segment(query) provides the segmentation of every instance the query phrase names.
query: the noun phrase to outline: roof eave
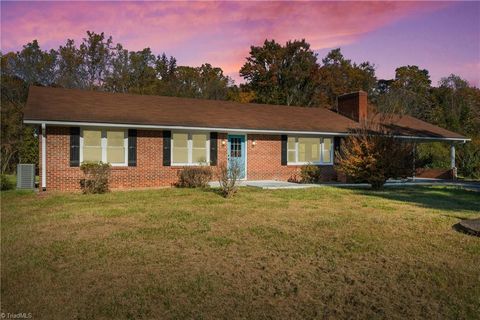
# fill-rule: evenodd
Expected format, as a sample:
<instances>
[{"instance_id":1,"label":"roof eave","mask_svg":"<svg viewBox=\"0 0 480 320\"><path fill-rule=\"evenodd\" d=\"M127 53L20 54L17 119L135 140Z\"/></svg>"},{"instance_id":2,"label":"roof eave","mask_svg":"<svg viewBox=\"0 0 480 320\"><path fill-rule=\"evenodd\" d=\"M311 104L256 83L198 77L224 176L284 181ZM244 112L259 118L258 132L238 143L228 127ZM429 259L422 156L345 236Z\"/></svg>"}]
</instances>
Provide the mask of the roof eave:
<instances>
[{"instance_id":1,"label":"roof eave","mask_svg":"<svg viewBox=\"0 0 480 320\"><path fill-rule=\"evenodd\" d=\"M338 136L348 136L349 132L319 131L289 130L273 129L263 129L215 127L189 126L156 125L150 124L118 123L92 122L76 121L62 121L30 119L25 119L24 124L43 124L61 126L80 126L103 127L110 127L133 128L161 130L163 129L174 130L214 131L237 133L242 133L277 134L296 134L315 135ZM434 137L397 135L396 138L407 139L418 141L426 141L430 142L435 141L441 141L464 142L471 141L471 139L464 137Z\"/></svg>"},{"instance_id":2,"label":"roof eave","mask_svg":"<svg viewBox=\"0 0 480 320\"><path fill-rule=\"evenodd\" d=\"M414 140L420 142L436 142L434 141L443 142L447 141L456 142L461 142L466 143L467 141L471 141L471 139L466 137L446 137L430 136L432 137L424 136L411 136L395 135L394 137L402 139L410 140Z\"/></svg>"},{"instance_id":3,"label":"roof eave","mask_svg":"<svg viewBox=\"0 0 480 320\"><path fill-rule=\"evenodd\" d=\"M215 131L233 133L244 133L275 134L296 134L315 135L338 136L346 136L350 133L346 132L322 131L283 130L281 129L266 129L244 128L222 127L187 126L158 125L148 124L120 123L96 122L70 121L57 121L49 120L25 119L24 124L41 124L61 126L85 126L96 127L129 128L163 130L161 129L175 130L211 131Z\"/></svg>"}]
</instances>

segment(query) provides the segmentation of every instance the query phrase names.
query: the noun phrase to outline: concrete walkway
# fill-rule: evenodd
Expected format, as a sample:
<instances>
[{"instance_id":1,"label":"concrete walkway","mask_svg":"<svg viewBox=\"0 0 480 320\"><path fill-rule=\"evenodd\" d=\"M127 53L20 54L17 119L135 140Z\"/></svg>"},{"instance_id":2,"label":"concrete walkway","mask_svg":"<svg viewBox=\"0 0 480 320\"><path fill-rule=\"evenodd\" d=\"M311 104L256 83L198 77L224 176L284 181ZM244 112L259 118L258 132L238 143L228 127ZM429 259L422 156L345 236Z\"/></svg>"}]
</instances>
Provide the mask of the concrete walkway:
<instances>
[{"instance_id":1,"label":"concrete walkway","mask_svg":"<svg viewBox=\"0 0 480 320\"><path fill-rule=\"evenodd\" d=\"M239 181L239 186L246 186L255 187L263 189L301 189L315 187L331 186L334 187L361 188L370 188L370 185L365 183L345 183L333 182L318 184L302 184L284 181L268 180L259 180L245 181ZM408 179L406 180L388 180L384 187L422 186L429 186L433 185L444 186L457 186L474 191L480 191L480 182L467 182L432 179ZM210 182L210 187L219 187L219 182Z\"/></svg>"}]
</instances>

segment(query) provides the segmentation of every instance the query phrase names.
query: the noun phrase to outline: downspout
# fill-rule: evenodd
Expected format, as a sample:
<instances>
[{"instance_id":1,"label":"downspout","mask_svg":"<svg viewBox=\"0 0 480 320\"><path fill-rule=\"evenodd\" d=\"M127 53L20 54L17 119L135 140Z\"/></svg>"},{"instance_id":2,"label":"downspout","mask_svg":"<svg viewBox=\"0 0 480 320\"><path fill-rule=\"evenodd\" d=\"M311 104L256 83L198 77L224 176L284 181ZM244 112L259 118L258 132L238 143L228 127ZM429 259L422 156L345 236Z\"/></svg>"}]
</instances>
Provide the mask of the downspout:
<instances>
[{"instance_id":1,"label":"downspout","mask_svg":"<svg viewBox=\"0 0 480 320\"><path fill-rule=\"evenodd\" d=\"M41 138L42 144L42 150L41 165L42 163L41 186L43 191L46 191L46 124L42 122L41 128L42 134Z\"/></svg>"}]
</instances>

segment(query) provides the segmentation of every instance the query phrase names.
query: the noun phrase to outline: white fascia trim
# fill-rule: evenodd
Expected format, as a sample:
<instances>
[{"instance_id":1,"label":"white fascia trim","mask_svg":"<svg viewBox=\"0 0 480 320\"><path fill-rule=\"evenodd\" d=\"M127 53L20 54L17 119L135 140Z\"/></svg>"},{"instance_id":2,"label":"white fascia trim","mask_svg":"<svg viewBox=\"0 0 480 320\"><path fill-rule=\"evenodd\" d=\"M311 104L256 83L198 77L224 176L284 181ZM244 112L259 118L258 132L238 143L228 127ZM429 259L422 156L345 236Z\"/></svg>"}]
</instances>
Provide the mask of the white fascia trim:
<instances>
[{"instance_id":1,"label":"white fascia trim","mask_svg":"<svg viewBox=\"0 0 480 320\"><path fill-rule=\"evenodd\" d=\"M159 125L122 124L107 123L85 122L52 121L32 120L24 120L24 124L40 124L44 123L49 125L66 126L93 126L131 128L180 130L209 131L215 131L233 133L259 133L282 134L320 135L329 136L346 136L350 135L349 133L333 132L309 131L291 131L273 130L251 129L236 129L228 128L206 127L173 126ZM465 143L472 140L469 138L447 138L431 137L409 136L393 136L396 138L418 140L441 141L457 141Z\"/></svg>"},{"instance_id":2,"label":"white fascia trim","mask_svg":"<svg viewBox=\"0 0 480 320\"><path fill-rule=\"evenodd\" d=\"M251 129L239 129L211 127L168 126L164 125L117 124L109 123L80 122L51 121L30 120L24 120L24 124L34 124L45 123L49 125L66 126L84 126L107 127L137 128L144 129L157 129L180 130L209 131L215 131L233 133L260 133L283 134L325 135L328 136L348 136L348 133L330 132L308 131L291 131L273 130Z\"/></svg>"},{"instance_id":3,"label":"white fascia trim","mask_svg":"<svg viewBox=\"0 0 480 320\"><path fill-rule=\"evenodd\" d=\"M306 165L323 166L329 166L333 165L333 162L328 162L330 163L324 162L326 163L320 162L287 162L287 166L293 166Z\"/></svg>"},{"instance_id":4,"label":"white fascia trim","mask_svg":"<svg viewBox=\"0 0 480 320\"><path fill-rule=\"evenodd\" d=\"M396 135L393 137L401 139L421 140L436 141L456 141L464 143L465 143L472 140L469 138L445 138L433 137L429 137L409 136L400 136Z\"/></svg>"}]
</instances>

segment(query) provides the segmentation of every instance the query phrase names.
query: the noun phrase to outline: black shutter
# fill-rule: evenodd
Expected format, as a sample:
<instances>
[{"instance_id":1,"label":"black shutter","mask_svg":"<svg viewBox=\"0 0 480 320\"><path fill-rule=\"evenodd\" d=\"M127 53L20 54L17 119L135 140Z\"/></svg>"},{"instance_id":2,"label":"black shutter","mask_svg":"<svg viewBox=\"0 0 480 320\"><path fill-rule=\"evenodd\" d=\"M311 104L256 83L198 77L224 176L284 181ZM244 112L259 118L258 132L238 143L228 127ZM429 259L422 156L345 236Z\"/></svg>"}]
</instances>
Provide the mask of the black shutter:
<instances>
[{"instance_id":1,"label":"black shutter","mask_svg":"<svg viewBox=\"0 0 480 320\"><path fill-rule=\"evenodd\" d=\"M281 138L281 165L285 166L286 164L287 166L287 152L288 140L288 136L286 135L282 135Z\"/></svg>"},{"instance_id":2,"label":"black shutter","mask_svg":"<svg viewBox=\"0 0 480 320\"><path fill-rule=\"evenodd\" d=\"M218 155L217 146L217 138L218 136L216 132L211 132L210 135L210 163L212 166L216 166L217 164L217 153Z\"/></svg>"},{"instance_id":3,"label":"black shutter","mask_svg":"<svg viewBox=\"0 0 480 320\"><path fill-rule=\"evenodd\" d=\"M340 137L334 137L334 141L333 139L334 145L334 151L339 151L340 149L341 143L343 139Z\"/></svg>"},{"instance_id":4,"label":"black shutter","mask_svg":"<svg viewBox=\"0 0 480 320\"><path fill-rule=\"evenodd\" d=\"M137 164L137 130L135 129L129 129L128 132L128 166L136 166Z\"/></svg>"},{"instance_id":5,"label":"black shutter","mask_svg":"<svg viewBox=\"0 0 480 320\"><path fill-rule=\"evenodd\" d=\"M334 159L335 161L335 156L337 152L340 153L340 148L341 144L344 139L345 138L339 137L334 137L333 141L334 145Z\"/></svg>"},{"instance_id":6,"label":"black shutter","mask_svg":"<svg viewBox=\"0 0 480 320\"><path fill-rule=\"evenodd\" d=\"M163 165L166 166L170 166L171 164L171 131L163 131Z\"/></svg>"},{"instance_id":7,"label":"black shutter","mask_svg":"<svg viewBox=\"0 0 480 320\"><path fill-rule=\"evenodd\" d=\"M73 167L79 167L80 163L80 128L78 127L70 127L70 166Z\"/></svg>"}]
</instances>

